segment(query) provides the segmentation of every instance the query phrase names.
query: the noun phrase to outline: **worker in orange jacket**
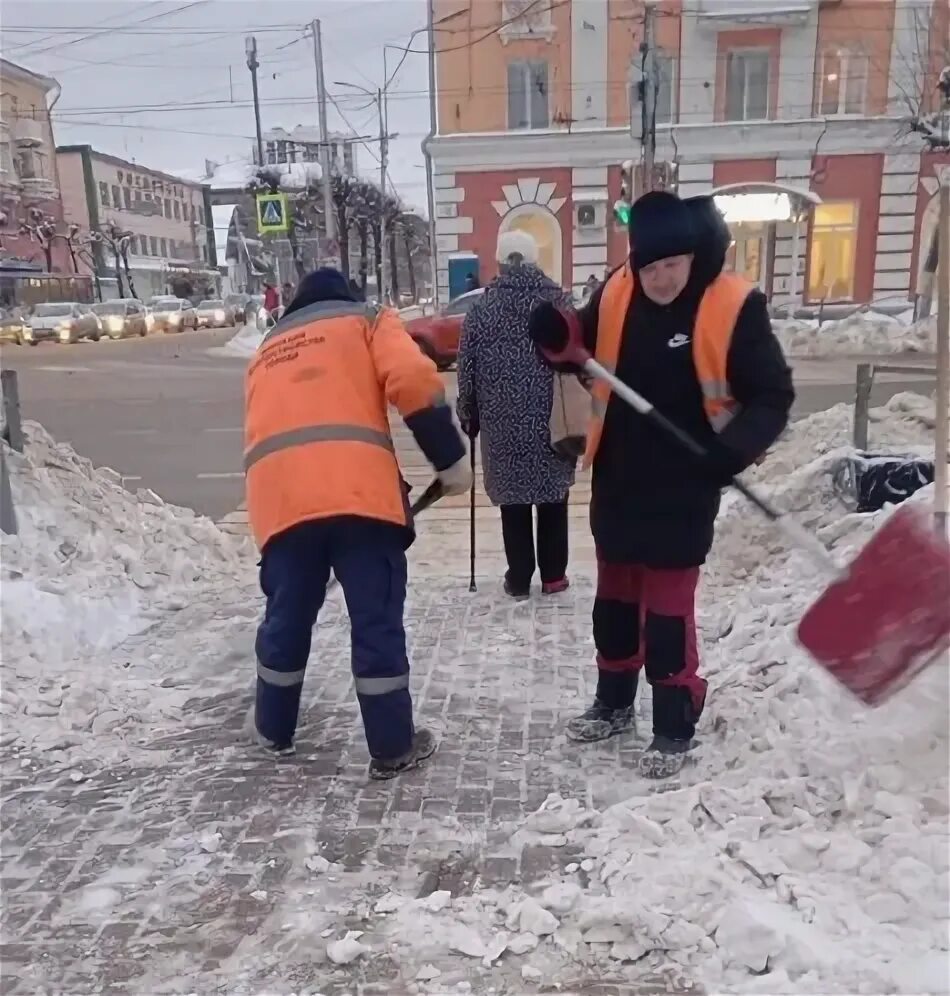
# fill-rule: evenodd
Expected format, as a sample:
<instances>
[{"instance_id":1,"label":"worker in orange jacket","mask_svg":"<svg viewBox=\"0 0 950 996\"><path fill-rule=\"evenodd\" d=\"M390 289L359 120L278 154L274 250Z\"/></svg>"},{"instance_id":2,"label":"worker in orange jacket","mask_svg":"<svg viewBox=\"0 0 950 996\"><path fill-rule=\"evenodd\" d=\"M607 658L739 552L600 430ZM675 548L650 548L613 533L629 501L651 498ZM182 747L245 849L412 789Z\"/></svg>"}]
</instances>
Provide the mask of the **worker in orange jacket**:
<instances>
[{"instance_id":1,"label":"worker in orange jacket","mask_svg":"<svg viewBox=\"0 0 950 996\"><path fill-rule=\"evenodd\" d=\"M453 421L435 365L412 342L396 312L356 302L344 277L336 270L320 269L304 278L292 303L262 343L246 374L245 468L249 522L261 551L260 580L267 607L257 635L256 730L264 745L281 754L292 750L312 632L332 571L342 586L352 627L352 667L370 755L370 777L383 780L418 765L435 751L435 737L426 729L414 729L403 616L407 576L406 550L414 539L413 525L388 423L387 404L394 404L437 474L447 495L466 493L473 480L463 440Z\"/></svg>"}]
</instances>

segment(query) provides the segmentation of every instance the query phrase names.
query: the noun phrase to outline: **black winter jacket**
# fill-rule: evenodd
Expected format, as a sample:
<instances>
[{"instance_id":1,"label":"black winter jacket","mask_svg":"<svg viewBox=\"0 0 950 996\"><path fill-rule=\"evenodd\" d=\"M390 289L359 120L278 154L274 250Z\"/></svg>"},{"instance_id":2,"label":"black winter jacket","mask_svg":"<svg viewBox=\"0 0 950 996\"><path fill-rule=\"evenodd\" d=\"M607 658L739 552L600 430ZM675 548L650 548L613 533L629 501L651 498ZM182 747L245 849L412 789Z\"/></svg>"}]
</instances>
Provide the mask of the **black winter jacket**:
<instances>
[{"instance_id":1,"label":"black winter jacket","mask_svg":"<svg viewBox=\"0 0 950 996\"><path fill-rule=\"evenodd\" d=\"M611 396L592 476L591 528L601 558L611 562L636 563L660 569L681 569L703 564L711 547L721 491L731 478L763 455L785 429L794 397L791 373L770 324L765 295L752 290L737 319L728 356L728 382L740 410L721 433L715 433L708 422L693 361L691 341L698 306L704 291L722 270L726 247L721 234L710 233L705 248L696 254L690 280L680 297L669 306L655 305L642 292L635 295L626 315L617 369L618 376L653 403L656 409L711 450L708 462L693 457L618 398ZM601 286L580 312L587 346L592 354L596 347Z\"/></svg>"}]
</instances>

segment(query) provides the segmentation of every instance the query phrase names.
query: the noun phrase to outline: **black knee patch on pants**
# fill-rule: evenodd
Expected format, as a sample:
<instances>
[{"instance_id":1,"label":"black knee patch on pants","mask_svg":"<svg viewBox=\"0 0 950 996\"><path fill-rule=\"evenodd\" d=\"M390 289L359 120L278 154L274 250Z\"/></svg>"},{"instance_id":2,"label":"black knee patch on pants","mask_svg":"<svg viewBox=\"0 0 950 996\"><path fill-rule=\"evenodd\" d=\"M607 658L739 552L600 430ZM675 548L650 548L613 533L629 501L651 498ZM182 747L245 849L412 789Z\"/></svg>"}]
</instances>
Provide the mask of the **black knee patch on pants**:
<instances>
[{"instance_id":1,"label":"black knee patch on pants","mask_svg":"<svg viewBox=\"0 0 950 996\"><path fill-rule=\"evenodd\" d=\"M597 597L593 609L593 632L595 645L599 654L605 659L611 661L624 660L637 654L640 646L639 605Z\"/></svg>"},{"instance_id":2,"label":"black knee patch on pants","mask_svg":"<svg viewBox=\"0 0 950 996\"><path fill-rule=\"evenodd\" d=\"M645 621L645 638L646 642L645 667L648 680L652 683L670 678L684 669L686 661L686 621L681 617L658 615L647 610Z\"/></svg>"}]
</instances>

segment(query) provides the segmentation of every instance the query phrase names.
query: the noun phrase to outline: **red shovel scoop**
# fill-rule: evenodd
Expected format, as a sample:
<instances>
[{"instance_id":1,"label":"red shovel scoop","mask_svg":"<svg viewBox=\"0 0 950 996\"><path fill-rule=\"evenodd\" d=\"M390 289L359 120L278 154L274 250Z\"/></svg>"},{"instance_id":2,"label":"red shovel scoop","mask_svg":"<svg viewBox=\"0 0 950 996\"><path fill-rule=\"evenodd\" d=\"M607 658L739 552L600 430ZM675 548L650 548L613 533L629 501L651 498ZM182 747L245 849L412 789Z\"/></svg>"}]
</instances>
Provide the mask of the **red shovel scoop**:
<instances>
[{"instance_id":1,"label":"red shovel scoop","mask_svg":"<svg viewBox=\"0 0 950 996\"><path fill-rule=\"evenodd\" d=\"M871 706L884 702L950 646L950 544L934 530L928 513L918 504L905 505L889 517L850 565L842 570L815 536L771 505L737 476L731 484L790 539L835 579L807 611L798 628L798 639L810 655L860 700ZM530 329L533 339L546 360L561 369L576 368L608 384L613 392L694 455L707 458L706 449L655 410L651 403L595 361L583 347L580 322L573 309L559 309L564 321Z\"/></svg>"}]
</instances>

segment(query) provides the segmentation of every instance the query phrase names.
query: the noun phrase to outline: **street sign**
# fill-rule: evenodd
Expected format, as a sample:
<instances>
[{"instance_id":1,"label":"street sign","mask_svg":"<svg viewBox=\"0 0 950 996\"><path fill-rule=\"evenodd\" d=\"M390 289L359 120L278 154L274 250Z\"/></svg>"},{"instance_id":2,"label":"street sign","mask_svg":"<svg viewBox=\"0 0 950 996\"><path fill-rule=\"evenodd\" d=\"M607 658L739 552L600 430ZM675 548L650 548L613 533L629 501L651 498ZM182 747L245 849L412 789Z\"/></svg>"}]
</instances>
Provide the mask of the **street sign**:
<instances>
[{"instance_id":1,"label":"street sign","mask_svg":"<svg viewBox=\"0 0 950 996\"><path fill-rule=\"evenodd\" d=\"M271 194L258 194L256 199L258 230L261 234L284 233L288 232L288 219L287 198L286 194L279 193Z\"/></svg>"}]
</instances>

